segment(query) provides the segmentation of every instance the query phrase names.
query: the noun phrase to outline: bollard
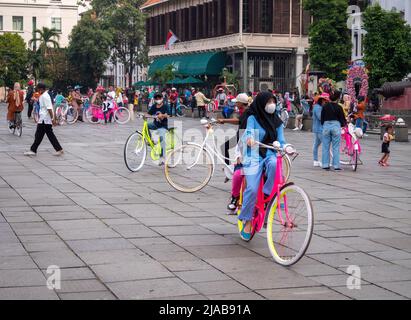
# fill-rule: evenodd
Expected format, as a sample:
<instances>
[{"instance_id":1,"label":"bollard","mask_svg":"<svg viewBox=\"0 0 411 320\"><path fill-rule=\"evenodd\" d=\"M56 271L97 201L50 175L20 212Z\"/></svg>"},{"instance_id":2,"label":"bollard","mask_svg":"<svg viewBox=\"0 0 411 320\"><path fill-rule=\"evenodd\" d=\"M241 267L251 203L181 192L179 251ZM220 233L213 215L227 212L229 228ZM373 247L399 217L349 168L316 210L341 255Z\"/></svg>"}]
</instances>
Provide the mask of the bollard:
<instances>
[{"instance_id":1,"label":"bollard","mask_svg":"<svg viewBox=\"0 0 411 320\"><path fill-rule=\"evenodd\" d=\"M395 133L395 141L398 142L409 142L408 133L408 126L404 124L405 125L400 125L396 124L394 127Z\"/></svg>"}]
</instances>

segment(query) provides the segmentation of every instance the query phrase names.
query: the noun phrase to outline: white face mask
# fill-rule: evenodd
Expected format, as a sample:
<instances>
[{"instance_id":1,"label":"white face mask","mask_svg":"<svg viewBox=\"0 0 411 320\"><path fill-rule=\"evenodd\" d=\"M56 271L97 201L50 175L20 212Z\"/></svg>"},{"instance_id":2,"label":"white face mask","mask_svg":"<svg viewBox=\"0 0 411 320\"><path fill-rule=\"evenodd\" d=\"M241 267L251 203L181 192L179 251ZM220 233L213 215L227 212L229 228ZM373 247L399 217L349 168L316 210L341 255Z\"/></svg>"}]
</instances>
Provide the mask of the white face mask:
<instances>
[{"instance_id":1,"label":"white face mask","mask_svg":"<svg viewBox=\"0 0 411 320\"><path fill-rule=\"evenodd\" d=\"M272 103L268 104L265 107L265 111L269 114L274 114L274 113L276 110L276 104Z\"/></svg>"},{"instance_id":2,"label":"white face mask","mask_svg":"<svg viewBox=\"0 0 411 320\"><path fill-rule=\"evenodd\" d=\"M159 105L163 103L163 100L161 99L159 100L155 100L155 102L158 106Z\"/></svg>"}]
</instances>

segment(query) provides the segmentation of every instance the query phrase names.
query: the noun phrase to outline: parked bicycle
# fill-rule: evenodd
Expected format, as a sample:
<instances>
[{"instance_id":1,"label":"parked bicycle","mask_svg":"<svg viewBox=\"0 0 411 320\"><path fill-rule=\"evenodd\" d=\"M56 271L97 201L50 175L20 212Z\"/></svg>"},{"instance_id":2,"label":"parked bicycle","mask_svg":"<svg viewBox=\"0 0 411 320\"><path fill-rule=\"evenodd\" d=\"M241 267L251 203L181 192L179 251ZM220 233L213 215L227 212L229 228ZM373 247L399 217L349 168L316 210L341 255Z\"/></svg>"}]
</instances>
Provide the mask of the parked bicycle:
<instances>
[{"instance_id":1,"label":"parked bicycle","mask_svg":"<svg viewBox=\"0 0 411 320\"><path fill-rule=\"evenodd\" d=\"M214 173L216 165L215 158L222 164L224 173L227 179L232 179L234 171L234 166L225 164L225 160L229 160L232 163L236 162L232 159L228 159L222 155L220 150L217 146L216 142L216 138L214 134L214 128L219 125L215 119L207 120L202 118L201 123L206 129L206 135L202 143L198 144L193 142L188 142L170 153L166 159L165 166L165 175L168 182L174 189L186 193L193 193L199 191L205 187L209 182ZM285 154L284 176L286 182L289 178L291 165L291 159Z\"/></svg>"},{"instance_id":2,"label":"parked bicycle","mask_svg":"<svg viewBox=\"0 0 411 320\"><path fill-rule=\"evenodd\" d=\"M362 138L363 133L362 129L356 127L350 122L346 127L342 129L341 149L340 162L343 165L350 165L353 171L357 171L358 165L363 164L360 158L362 151L360 143L360 139Z\"/></svg>"},{"instance_id":3,"label":"parked bicycle","mask_svg":"<svg viewBox=\"0 0 411 320\"><path fill-rule=\"evenodd\" d=\"M162 152L162 148L160 139L155 143L149 131L147 119L154 119L156 118L142 114L138 114L137 118L144 120L143 129L132 134L127 140L124 149L124 160L127 168L132 172L137 172L141 170L145 163L148 154L147 148L150 147L150 156L154 163L160 159ZM176 146L181 145L181 140L175 131L175 128L169 128L166 137L166 153L171 152Z\"/></svg>"},{"instance_id":4,"label":"parked bicycle","mask_svg":"<svg viewBox=\"0 0 411 320\"><path fill-rule=\"evenodd\" d=\"M79 114L77 110L68 104L66 100L63 100L62 104L56 107L56 115L57 123L60 125L64 125L64 123L73 124L77 122Z\"/></svg>"},{"instance_id":5,"label":"parked bicycle","mask_svg":"<svg viewBox=\"0 0 411 320\"><path fill-rule=\"evenodd\" d=\"M86 109L86 119L90 122L96 124L113 119L116 122L120 124L125 124L130 121L131 116L130 112L127 108L123 107L119 107L116 103L113 103L113 108L109 108L105 113L103 108L98 106L92 105Z\"/></svg>"},{"instance_id":6,"label":"parked bicycle","mask_svg":"<svg viewBox=\"0 0 411 320\"><path fill-rule=\"evenodd\" d=\"M271 193L267 198L263 191L265 180L264 175L262 176L258 191L254 214L252 221L251 238L263 228L266 223L267 241L270 252L275 262L284 266L290 266L298 262L304 255L310 243L312 237L314 222L313 206L307 193L300 187L292 182L287 183L283 175L283 164L288 162L282 160L289 156L296 155L296 149L291 145L286 145L282 148L279 142L274 142L272 146L256 142L260 147L275 150L277 154L277 161L275 178L275 182ZM244 180L239 202L238 215L240 215L243 196L243 192L245 189L245 178ZM238 219L238 228L240 232L243 230L243 222Z\"/></svg>"}]
</instances>

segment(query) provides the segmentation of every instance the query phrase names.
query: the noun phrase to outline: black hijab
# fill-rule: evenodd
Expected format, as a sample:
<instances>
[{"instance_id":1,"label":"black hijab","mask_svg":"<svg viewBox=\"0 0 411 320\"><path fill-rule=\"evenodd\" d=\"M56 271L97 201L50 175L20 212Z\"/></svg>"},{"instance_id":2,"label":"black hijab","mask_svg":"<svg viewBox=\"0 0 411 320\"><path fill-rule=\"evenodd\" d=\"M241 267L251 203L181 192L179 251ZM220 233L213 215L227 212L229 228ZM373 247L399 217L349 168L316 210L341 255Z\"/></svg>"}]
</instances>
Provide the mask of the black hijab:
<instances>
[{"instance_id":1,"label":"black hijab","mask_svg":"<svg viewBox=\"0 0 411 320\"><path fill-rule=\"evenodd\" d=\"M240 124L240 129L245 129L247 124L247 120L249 116L253 115L256 119L259 124L263 127L266 133L263 139L262 143L266 144L270 144L277 140L277 128L281 126L283 123L276 113L272 114L268 114L265 110L265 107L269 100L273 98L276 100L272 93L268 92L259 93L250 107L243 115L244 119L241 119ZM265 158L267 150L263 148L260 148L260 155Z\"/></svg>"}]
</instances>

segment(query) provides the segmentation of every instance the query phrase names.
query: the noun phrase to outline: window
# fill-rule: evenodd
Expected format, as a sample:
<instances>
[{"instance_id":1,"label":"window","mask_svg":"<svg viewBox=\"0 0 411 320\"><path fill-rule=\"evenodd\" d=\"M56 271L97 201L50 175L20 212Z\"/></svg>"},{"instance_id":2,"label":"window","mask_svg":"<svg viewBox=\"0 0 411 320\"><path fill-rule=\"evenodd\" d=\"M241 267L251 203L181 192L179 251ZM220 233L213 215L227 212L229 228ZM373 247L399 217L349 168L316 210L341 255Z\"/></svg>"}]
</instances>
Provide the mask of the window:
<instances>
[{"instance_id":1,"label":"window","mask_svg":"<svg viewBox=\"0 0 411 320\"><path fill-rule=\"evenodd\" d=\"M250 30L249 12L249 2L248 0L244 0L243 3L243 31L245 32L249 32Z\"/></svg>"},{"instance_id":2,"label":"window","mask_svg":"<svg viewBox=\"0 0 411 320\"><path fill-rule=\"evenodd\" d=\"M13 31L23 31L23 17L21 16L13 16L12 19L13 27Z\"/></svg>"},{"instance_id":3,"label":"window","mask_svg":"<svg viewBox=\"0 0 411 320\"><path fill-rule=\"evenodd\" d=\"M3 30L3 16L0 16L0 30Z\"/></svg>"},{"instance_id":4,"label":"window","mask_svg":"<svg viewBox=\"0 0 411 320\"><path fill-rule=\"evenodd\" d=\"M53 28L60 32L61 32L61 18L55 18L55 17L53 18L52 16L51 21L51 28Z\"/></svg>"}]
</instances>

